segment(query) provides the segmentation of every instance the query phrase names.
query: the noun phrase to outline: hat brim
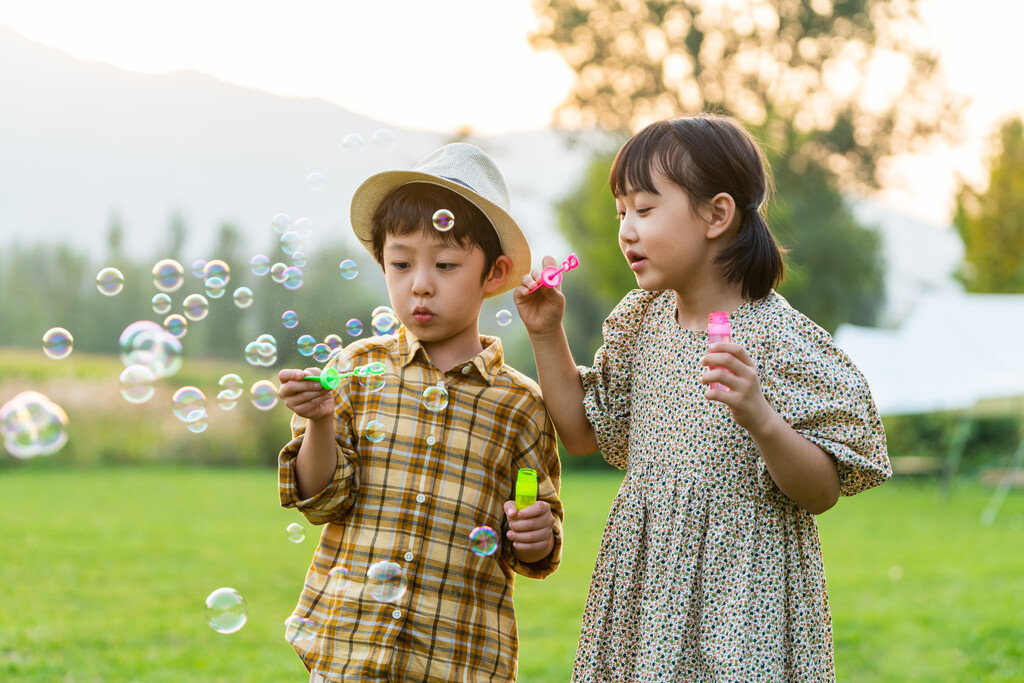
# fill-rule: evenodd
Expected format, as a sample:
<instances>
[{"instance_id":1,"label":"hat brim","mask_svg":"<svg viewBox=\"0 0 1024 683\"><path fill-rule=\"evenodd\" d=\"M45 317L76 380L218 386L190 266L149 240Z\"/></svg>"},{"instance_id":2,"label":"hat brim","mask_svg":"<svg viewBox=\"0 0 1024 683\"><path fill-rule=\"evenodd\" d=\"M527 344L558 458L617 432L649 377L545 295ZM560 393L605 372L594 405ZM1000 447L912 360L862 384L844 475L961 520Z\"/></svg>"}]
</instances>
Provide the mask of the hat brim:
<instances>
[{"instance_id":1,"label":"hat brim","mask_svg":"<svg viewBox=\"0 0 1024 683\"><path fill-rule=\"evenodd\" d=\"M428 183L446 188L461 196L479 208L490 221L498 236L503 252L512 262L512 268L502 287L487 296L493 297L513 289L519 285L524 275L530 271L531 253L527 240L515 220L502 208L459 183L434 175L417 171L397 170L378 173L369 177L355 190L351 202L350 215L353 232L369 253L373 256L372 227L372 218L380 203L395 188L409 183L418 182Z\"/></svg>"}]
</instances>

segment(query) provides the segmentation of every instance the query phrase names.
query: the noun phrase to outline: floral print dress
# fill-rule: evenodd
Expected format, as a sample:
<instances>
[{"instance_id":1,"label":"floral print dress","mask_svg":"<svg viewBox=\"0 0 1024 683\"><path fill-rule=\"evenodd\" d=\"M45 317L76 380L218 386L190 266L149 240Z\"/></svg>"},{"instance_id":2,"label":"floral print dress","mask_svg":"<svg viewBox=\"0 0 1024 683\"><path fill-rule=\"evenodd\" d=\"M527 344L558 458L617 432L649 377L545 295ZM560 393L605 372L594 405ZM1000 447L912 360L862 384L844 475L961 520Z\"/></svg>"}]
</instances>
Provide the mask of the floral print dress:
<instances>
[{"instance_id":1,"label":"floral print dress","mask_svg":"<svg viewBox=\"0 0 1024 683\"><path fill-rule=\"evenodd\" d=\"M585 609L572 680L624 683L631 681L834 681L832 634L824 571L815 518L778 490L749 434L735 423L726 405L704 398L699 361L707 352L708 333L678 327L674 292L635 291L626 296L604 323L604 342L591 368L580 368L586 394L585 407L605 459L627 472L610 510ZM773 292L764 298L747 302L731 315L732 337L755 361L763 395L799 433L835 458L843 495L851 495L884 482L891 475L882 425L864 377L824 331Z\"/></svg>"}]
</instances>

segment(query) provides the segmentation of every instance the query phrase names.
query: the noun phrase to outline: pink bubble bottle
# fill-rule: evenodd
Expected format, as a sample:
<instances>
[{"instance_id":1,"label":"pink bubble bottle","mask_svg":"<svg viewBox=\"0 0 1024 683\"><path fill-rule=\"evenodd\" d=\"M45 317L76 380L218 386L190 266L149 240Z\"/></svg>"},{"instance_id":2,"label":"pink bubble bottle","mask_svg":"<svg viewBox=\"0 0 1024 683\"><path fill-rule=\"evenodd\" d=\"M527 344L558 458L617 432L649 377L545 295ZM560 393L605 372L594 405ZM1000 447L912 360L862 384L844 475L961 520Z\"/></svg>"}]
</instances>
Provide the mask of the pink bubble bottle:
<instances>
[{"instance_id":1,"label":"pink bubble bottle","mask_svg":"<svg viewBox=\"0 0 1024 683\"><path fill-rule=\"evenodd\" d=\"M711 312L709 316L708 331L709 345L718 342L727 342L731 341L731 326L729 320L729 316L727 312ZM729 391L729 388L718 382L714 382L710 384L710 388ZM711 366L712 370L721 366Z\"/></svg>"}]
</instances>

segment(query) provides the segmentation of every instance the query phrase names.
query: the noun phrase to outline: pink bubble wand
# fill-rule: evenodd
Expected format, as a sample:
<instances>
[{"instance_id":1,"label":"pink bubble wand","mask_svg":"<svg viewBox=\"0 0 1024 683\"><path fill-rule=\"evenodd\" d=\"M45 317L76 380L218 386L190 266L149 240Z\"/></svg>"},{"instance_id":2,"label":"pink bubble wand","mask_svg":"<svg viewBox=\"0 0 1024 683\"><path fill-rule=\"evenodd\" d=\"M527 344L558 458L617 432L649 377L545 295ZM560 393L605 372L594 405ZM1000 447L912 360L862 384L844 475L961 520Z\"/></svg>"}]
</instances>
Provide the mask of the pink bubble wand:
<instances>
[{"instance_id":1,"label":"pink bubble wand","mask_svg":"<svg viewBox=\"0 0 1024 683\"><path fill-rule=\"evenodd\" d=\"M575 253L571 253L561 266L547 266L541 272L539 281L529 290L529 294L534 292L543 286L554 288L560 286L564 273L579 266L579 260Z\"/></svg>"}]
</instances>

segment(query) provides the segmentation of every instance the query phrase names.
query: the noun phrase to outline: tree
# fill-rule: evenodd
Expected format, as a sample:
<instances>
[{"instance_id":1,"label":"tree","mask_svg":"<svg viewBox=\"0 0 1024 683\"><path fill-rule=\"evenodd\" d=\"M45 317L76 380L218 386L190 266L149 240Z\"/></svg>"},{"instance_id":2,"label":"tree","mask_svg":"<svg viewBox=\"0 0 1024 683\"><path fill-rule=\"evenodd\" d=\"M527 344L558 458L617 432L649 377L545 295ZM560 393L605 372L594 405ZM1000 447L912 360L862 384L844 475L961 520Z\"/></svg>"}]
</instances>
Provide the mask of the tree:
<instances>
[{"instance_id":1,"label":"tree","mask_svg":"<svg viewBox=\"0 0 1024 683\"><path fill-rule=\"evenodd\" d=\"M559 110L558 122L573 127L632 131L653 120L708 109L729 113L756 127L767 146L782 153L796 171L813 163L837 175L845 183L874 185L878 159L911 149L939 134L954 133L963 105L941 80L937 55L928 48L918 10L919 0L739 0L727 3L698 0L534 0L539 27L530 39L536 48L556 50L577 74L572 94Z\"/></svg>"},{"instance_id":2,"label":"tree","mask_svg":"<svg viewBox=\"0 0 1024 683\"><path fill-rule=\"evenodd\" d=\"M958 193L954 223L965 245L964 263L961 268L960 277L969 291L1017 293L1024 292L1024 122L1019 118L1006 121L1000 128L998 148L991 161L988 188L979 192L962 181Z\"/></svg>"}]
</instances>

